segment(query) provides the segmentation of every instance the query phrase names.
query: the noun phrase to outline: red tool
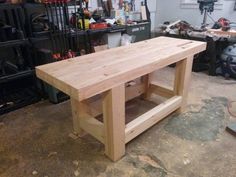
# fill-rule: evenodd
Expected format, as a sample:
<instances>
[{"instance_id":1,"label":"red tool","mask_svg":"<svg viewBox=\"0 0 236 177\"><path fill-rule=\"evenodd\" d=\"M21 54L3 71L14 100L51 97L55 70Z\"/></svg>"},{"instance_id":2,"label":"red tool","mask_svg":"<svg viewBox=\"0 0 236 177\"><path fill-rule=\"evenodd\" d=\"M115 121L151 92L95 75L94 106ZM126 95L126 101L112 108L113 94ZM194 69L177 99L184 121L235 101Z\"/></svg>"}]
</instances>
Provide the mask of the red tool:
<instances>
[{"instance_id":1,"label":"red tool","mask_svg":"<svg viewBox=\"0 0 236 177\"><path fill-rule=\"evenodd\" d=\"M104 29L108 27L107 23L103 22L101 23L92 23L89 25L90 29Z\"/></svg>"},{"instance_id":2,"label":"red tool","mask_svg":"<svg viewBox=\"0 0 236 177\"><path fill-rule=\"evenodd\" d=\"M218 21L218 22L222 28L223 31L226 31L230 29L230 21L229 20L224 18L220 18Z\"/></svg>"},{"instance_id":3,"label":"red tool","mask_svg":"<svg viewBox=\"0 0 236 177\"><path fill-rule=\"evenodd\" d=\"M76 57L76 53L73 51L69 49L68 52L66 52L63 56L59 53L57 53L53 54L53 59L58 60L56 61L61 60L66 60L67 59Z\"/></svg>"},{"instance_id":4,"label":"red tool","mask_svg":"<svg viewBox=\"0 0 236 177\"><path fill-rule=\"evenodd\" d=\"M123 5L123 0L119 0L119 8L122 9Z\"/></svg>"},{"instance_id":5,"label":"red tool","mask_svg":"<svg viewBox=\"0 0 236 177\"><path fill-rule=\"evenodd\" d=\"M60 53L55 53L57 54L53 54L53 59L57 60L61 60L61 56Z\"/></svg>"},{"instance_id":6,"label":"red tool","mask_svg":"<svg viewBox=\"0 0 236 177\"><path fill-rule=\"evenodd\" d=\"M220 18L218 21L219 25L220 23L222 27L229 26L230 22L230 21L224 18Z\"/></svg>"}]
</instances>

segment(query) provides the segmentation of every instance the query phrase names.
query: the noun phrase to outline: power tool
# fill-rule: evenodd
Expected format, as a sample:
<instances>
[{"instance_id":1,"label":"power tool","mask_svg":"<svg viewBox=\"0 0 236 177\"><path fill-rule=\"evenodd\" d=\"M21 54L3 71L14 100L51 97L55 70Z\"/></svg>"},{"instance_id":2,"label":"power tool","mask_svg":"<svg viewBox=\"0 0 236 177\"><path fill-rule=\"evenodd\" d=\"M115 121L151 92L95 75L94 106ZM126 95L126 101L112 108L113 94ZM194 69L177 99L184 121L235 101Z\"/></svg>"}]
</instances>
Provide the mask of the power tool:
<instances>
[{"instance_id":1,"label":"power tool","mask_svg":"<svg viewBox=\"0 0 236 177\"><path fill-rule=\"evenodd\" d=\"M197 1L199 4L199 8L201 12L201 14L204 14L203 22L202 24L202 28L205 28L207 25L207 17L208 13L212 13L214 10L215 1L216 2L219 0L199 0Z\"/></svg>"},{"instance_id":2,"label":"power tool","mask_svg":"<svg viewBox=\"0 0 236 177\"><path fill-rule=\"evenodd\" d=\"M221 55L221 63L222 75L227 78L232 77L232 78L236 78L236 44L232 45L231 45L226 48Z\"/></svg>"}]
</instances>

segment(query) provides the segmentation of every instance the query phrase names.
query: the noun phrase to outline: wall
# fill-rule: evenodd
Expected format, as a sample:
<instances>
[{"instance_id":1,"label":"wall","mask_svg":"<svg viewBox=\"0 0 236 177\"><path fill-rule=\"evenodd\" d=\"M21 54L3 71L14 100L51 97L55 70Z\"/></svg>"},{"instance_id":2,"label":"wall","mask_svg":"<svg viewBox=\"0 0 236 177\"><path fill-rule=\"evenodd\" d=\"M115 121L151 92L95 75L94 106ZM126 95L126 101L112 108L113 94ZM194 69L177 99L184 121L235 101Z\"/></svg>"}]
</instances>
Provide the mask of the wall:
<instances>
[{"instance_id":1,"label":"wall","mask_svg":"<svg viewBox=\"0 0 236 177\"><path fill-rule=\"evenodd\" d=\"M151 18L151 30L154 30L157 25L158 20L157 19L156 12L157 14L157 1L155 0L147 0L148 6L150 12Z\"/></svg>"},{"instance_id":2,"label":"wall","mask_svg":"<svg viewBox=\"0 0 236 177\"><path fill-rule=\"evenodd\" d=\"M181 5L182 0L157 0L156 22L156 26L159 24L163 23L165 21L174 21L179 19L184 20L192 24L197 26L201 25L203 18L197 6L193 8L189 8L191 9L180 7L184 4ZM219 3L223 4L218 8L210 15L217 21L220 17L224 17L232 21L236 22L236 11L233 11L235 1L233 0L223 0ZM212 24L213 23L208 17L208 23Z\"/></svg>"}]
</instances>

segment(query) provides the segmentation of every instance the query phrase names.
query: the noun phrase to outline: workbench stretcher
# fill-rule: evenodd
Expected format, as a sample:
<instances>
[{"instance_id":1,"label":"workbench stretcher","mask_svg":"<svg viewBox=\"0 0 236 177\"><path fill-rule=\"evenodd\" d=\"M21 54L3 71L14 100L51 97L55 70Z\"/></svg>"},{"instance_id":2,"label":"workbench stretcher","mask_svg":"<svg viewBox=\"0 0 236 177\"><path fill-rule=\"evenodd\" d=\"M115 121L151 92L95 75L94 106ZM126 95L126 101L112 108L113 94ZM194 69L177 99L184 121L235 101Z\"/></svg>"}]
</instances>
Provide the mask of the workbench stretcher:
<instances>
[{"instance_id":1,"label":"workbench stretcher","mask_svg":"<svg viewBox=\"0 0 236 177\"><path fill-rule=\"evenodd\" d=\"M116 48L75 58L40 66L36 68L36 73L39 78L57 88L70 96L72 111L74 132L81 134L87 132L105 145L105 153L111 160L116 161L125 155L125 144L170 114L175 111L182 112L186 106L186 102L191 75L192 70L193 56L198 53L206 49L206 43L202 42L164 37L160 37L125 46ZM144 114L127 124L125 124L125 103L134 98L141 96L146 99L150 98L151 94L156 94L168 98L164 103L160 104ZM157 84L150 82L150 74L157 70L165 67L176 62L175 80L173 89L168 89L157 85ZM141 77L142 83L127 87L126 83ZM103 122L96 119L97 115L103 115Z\"/></svg>"}]
</instances>

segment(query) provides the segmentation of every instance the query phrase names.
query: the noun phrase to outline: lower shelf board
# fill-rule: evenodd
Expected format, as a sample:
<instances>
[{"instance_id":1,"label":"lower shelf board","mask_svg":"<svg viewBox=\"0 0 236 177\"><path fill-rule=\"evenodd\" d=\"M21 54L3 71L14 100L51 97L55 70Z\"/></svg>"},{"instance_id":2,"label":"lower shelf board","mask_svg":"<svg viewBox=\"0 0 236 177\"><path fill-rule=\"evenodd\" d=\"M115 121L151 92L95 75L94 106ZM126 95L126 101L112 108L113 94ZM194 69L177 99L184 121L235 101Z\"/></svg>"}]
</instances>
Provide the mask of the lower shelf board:
<instances>
[{"instance_id":1,"label":"lower shelf board","mask_svg":"<svg viewBox=\"0 0 236 177\"><path fill-rule=\"evenodd\" d=\"M182 97L180 96L173 96L173 97L158 105L152 102L138 98L136 98L126 103L126 118L125 139L125 143L127 143L160 121L179 108L182 102ZM104 143L104 134L103 115L98 115L95 119L91 116L87 115L89 116L84 117L84 121L80 121L81 128L85 130L85 131L93 136L101 142Z\"/></svg>"}]
</instances>

